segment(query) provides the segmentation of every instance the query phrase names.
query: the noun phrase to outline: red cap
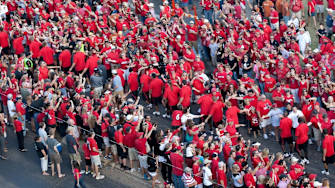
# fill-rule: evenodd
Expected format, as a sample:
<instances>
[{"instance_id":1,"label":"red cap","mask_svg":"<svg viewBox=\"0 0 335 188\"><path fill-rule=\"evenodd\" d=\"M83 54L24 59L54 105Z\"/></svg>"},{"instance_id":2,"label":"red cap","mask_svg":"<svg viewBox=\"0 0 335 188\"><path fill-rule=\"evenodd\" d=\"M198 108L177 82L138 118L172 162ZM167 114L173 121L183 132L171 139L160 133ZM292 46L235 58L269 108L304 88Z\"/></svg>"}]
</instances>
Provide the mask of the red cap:
<instances>
[{"instance_id":1,"label":"red cap","mask_svg":"<svg viewBox=\"0 0 335 188\"><path fill-rule=\"evenodd\" d=\"M176 150L177 149L178 150L182 150L182 147L181 146L177 146Z\"/></svg>"},{"instance_id":2,"label":"red cap","mask_svg":"<svg viewBox=\"0 0 335 188\"><path fill-rule=\"evenodd\" d=\"M317 176L316 174L310 174L309 177L310 180L314 180Z\"/></svg>"}]
</instances>

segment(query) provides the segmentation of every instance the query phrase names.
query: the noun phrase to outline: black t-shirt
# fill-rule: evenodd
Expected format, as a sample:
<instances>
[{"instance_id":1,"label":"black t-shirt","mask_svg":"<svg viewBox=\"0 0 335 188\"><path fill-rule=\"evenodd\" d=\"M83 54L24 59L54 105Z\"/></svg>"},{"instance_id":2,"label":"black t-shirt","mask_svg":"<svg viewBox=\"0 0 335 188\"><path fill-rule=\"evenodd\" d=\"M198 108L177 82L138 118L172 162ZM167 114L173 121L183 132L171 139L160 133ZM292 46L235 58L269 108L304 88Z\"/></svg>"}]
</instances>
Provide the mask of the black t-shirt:
<instances>
[{"instance_id":1,"label":"black t-shirt","mask_svg":"<svg viewBox=\"0 0 335 188\"><path fill-rule=\"evenodd\" d=\"M233 58L231 61L229 57L227 57L227 60L229 65L233 72L238 72L238 67L239 69L238 63L236 59L237 58ZM234 69L232 69L235 63L236 63L236 65Z\"/></svg>"},{"instance_id":2,"label":"black t-shirt","mask_svg":"<svg viewBox=\"0 0 335 188\"><path fill-rule=\"evenodd\" d=\"M251 63L251 61L248 57L248 59L246 62L243 58L242 63L242 69L248 71L252 69L250 68L251 69L247 69L247 67L250 67Z\"/></svg>"},{"instance_id":3,"label":"black t-shirt","mask_svg":"<svg viewBox=\"0 0 335 188\"><path fill-rule=\"evenodd\" d=\"M156 165L156 160L151 157L149 157L147 158L148 170L150 172L155 172L157 168Z\"/></svg>"},{"instance_id":4,"label":"black t-shirt","mask_svg":"<svg viewBox=\"0 0 335 188\"><path fill-rule=\"evenodd\" d=\"M46 147L42 142L35 142L34 146L38 156L40 158L44 157L43 153L42 152L43 149L46 153L47 152Z\"/></svg>"}]
</instances>

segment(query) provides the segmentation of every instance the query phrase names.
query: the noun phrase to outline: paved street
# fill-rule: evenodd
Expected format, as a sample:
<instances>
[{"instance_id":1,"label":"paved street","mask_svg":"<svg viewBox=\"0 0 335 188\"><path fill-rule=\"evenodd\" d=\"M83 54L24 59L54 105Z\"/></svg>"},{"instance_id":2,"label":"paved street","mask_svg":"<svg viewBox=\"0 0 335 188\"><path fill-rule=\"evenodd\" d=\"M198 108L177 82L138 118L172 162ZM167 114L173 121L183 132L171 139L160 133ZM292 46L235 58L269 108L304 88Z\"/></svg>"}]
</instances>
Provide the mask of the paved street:
<instances>
[{"instance_id":1,"label":"paved street","mask_svg":"<svg viewBox=\"0 0 335 188\"><path fill-rule=\"evenodd\" d=\"M60 179L56 177L48 176L42 176L40 173L40 162L35 151L33 149L33 134L28 134L25 138L25 146L29 151L25 153L22 153L17 150L17 141L11 127L9 128L8 149L9 147L8 156L8 161L0 160L0 187L7 188L19 188L23 187L30 188L51 187L49 188L68 187L73 187L74 181L74 177L72 176L68 157L65 150L62 156L63 162L61 165L62 171L66 176ZM98 181L87 175L84 176L84 181L87 187L101 187L105 186L112 187L120 187L124 188L131 187L148 187L148 183L141 180L136 176L122 172L118 169L114 169L111 171L109 167L102 169L107 178Z\"/></svg>"}]
</instances>

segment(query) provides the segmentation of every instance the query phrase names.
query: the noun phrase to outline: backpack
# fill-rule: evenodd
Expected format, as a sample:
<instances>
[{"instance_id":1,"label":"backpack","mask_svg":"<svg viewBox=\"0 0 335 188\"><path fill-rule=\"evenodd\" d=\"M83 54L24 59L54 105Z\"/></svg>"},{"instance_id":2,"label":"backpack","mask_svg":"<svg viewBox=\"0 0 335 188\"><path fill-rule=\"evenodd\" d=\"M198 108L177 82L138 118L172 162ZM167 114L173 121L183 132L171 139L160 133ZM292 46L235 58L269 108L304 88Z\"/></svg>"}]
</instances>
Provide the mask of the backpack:
<instances>
[{"instance_id":1,"label":"backpack","mask_svg":"<svg viewBox=\"0 0 335 188\"><path fill-rule=\"evenodd\" d=\"M108 126L108 131L107 129L108 133L108 136L110 140L115 142L115 134L116 130L114 126Z\"/></svg>"}]
</instances>

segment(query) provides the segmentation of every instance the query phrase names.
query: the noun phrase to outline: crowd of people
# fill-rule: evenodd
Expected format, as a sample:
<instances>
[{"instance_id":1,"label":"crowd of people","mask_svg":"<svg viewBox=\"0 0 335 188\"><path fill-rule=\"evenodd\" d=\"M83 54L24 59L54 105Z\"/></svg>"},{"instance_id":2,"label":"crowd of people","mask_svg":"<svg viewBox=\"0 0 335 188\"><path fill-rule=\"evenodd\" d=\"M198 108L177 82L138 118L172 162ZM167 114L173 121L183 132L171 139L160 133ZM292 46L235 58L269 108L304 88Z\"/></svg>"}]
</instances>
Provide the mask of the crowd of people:
<instances>
[{"instance_id":1,"label":"crowd of people","mask_svg":"<svg viewBox=\"0 0 335 188\"><path fill-rule=\"evenodd\" d=\"M335 1L308 0L306 7L302 0L229 0L225 1L215 0L167 0L153 3L146 0L100 0L56 0L40 1L11 0L0 2L0 44L1 48L0 79L1 110L0 117L0 158L6 161L8 149L6 145L9 129L13 128L17 137L19 151L26 152L28 147L24 143L28 131L36 135L35 148L41 163L41 175L66 176L62 172L62 151L66 148L75 180L75 187L85 187L83 176L91 174L97 181L106 177L101 173L102 161L111 161L113 165L131 173L140 172L146 180L152 179L152 188L159 184L175 188L194 187L246 187L250 188L275 187L330 187L329 178L321 179L305 169L310 163L309 151L314 149L323 153L318 160L322 161L324 169L321 173L327 177L330 173L327 166L335 163L334 141L335 117L335 91L334 74L335 46L332 39L334 29ZM260 139L275 139L283 152L272 153L265 144L260 150ZM152 121L151 116L172 120L170 125Z\"/></svg>"}]
</instances>

